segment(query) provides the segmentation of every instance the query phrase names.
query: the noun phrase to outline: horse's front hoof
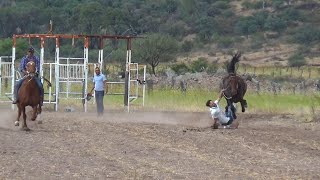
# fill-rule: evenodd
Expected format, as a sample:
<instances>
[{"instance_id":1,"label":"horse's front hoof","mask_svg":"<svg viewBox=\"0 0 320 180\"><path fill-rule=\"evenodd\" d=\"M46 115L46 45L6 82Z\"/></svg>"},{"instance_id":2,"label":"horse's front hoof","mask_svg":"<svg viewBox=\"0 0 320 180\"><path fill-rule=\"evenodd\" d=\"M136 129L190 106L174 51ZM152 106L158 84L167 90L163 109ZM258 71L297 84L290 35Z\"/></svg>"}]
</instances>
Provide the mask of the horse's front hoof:
<instances>
[{"instance_id":1,"label":"horse's front hoof","mask_svg":"<svg viewBox=\"0 0 320 180\"><path fill-rule=\"evenodd\" d=\"M242 112L245 112L245 109L242 109Z\"/></svg>"},{"instance_id":2,"label":"horse's front hoof","mask_svg":"<svg viewBox=\"0 0 320 180\"><path fill-rule=\"evenodd\" d=\"M15 121L15 126L19 126L19 121Z\"/></svg>"},{"instance_id":3,"label":"horse's front hoof","mask_svg":"<svg viewBox=\"0 0 320 180\"><path fill-rule=\"evenodd\" d=\"M35 118L31 118L32 121L35 121L36 120L36 116Z\"/></svg>"}]
</instances>

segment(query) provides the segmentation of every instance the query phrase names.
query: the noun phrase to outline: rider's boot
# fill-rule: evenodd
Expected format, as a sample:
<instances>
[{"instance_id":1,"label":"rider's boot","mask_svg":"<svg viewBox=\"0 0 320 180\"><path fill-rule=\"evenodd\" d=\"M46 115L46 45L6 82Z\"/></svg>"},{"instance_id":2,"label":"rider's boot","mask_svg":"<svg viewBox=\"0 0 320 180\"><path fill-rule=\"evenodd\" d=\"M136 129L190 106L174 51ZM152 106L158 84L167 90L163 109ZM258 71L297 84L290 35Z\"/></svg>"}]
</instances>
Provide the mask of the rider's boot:
<instances>
[{"instance_id":1,"label":"rider's boot","mask_svg":"<svg viewBox=\"0 0 320 180\"><path fill-rule=\"evenodd\" d=\"M17 88L15 88L14 93L13 100L12 104L17 104L18 102L18 92Z\"/></svg>"},{"instance_id":2,"label":"rider's boot","mask_svg":"<svg viewBox=\"0 0 320 180\"><path fill-rule=\"evenodd\" d=\"M43 106L43 100L44 100L43 96L40 96L40 101L39 105L42 106Z\"/></svg>"}]
</instances>

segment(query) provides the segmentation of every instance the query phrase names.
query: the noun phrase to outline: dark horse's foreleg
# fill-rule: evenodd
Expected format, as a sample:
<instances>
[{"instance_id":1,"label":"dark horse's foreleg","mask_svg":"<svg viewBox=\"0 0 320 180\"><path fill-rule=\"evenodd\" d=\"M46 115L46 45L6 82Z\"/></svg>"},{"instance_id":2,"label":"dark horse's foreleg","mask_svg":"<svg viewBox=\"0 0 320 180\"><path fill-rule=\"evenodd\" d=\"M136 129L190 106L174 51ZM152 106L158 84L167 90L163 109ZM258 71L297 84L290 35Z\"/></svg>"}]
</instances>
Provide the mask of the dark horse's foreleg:
<instances>
[{"instance_id":1,"label":"dark horse's foreleg","mask_svg":"<svg viewBox=\"0 0 320 180\"><path fill-rule=\"evenodd\" d=\"M22 107L23 119L23 123L22 130L28 131L31 130L27 127L26 118L27 120L26 110L25 106Z\"/></svg>"},{"instance_id":2,"label":"dark horse's foreleg","mask_svg":"<svg viewBox=\"0 0 320 180\"><path fill-rule=\"evenodd\" d=\"M242 108L242 112L245 112L245 108L247 108L247 104L246 99L245 101L244 99L240 101L241 106Z\"/></svg>"},{"instance_id":3,"label":"dark horse's foreleg","mask_svg":"<svg viewBox=\"0 0 320 180\"><path fill-rule=\"evenodd\" d=\"M15 126L19 126L19 121L21 114L21 108L19 103L17 104L18 108L18 114L15 124Z\"/></svg>"}]
</instances>

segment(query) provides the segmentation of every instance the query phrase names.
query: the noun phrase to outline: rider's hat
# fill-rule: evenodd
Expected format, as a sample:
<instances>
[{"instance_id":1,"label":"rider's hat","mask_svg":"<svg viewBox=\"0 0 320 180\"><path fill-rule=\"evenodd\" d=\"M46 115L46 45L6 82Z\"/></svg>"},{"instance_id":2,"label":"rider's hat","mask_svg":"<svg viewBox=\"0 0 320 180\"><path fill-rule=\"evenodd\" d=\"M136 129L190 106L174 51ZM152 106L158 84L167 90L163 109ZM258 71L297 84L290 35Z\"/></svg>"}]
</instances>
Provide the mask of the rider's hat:
<instances>
[{"instance_id":1,"label":"rider's hat","mask_svg":"<svg viewBox=\"0 0 320 180\"><path fill-rule=\"evenodd\" d=\"M30 47L28 50L28 52L34 53L34 48Z\"/></svg>"}]
</instances>

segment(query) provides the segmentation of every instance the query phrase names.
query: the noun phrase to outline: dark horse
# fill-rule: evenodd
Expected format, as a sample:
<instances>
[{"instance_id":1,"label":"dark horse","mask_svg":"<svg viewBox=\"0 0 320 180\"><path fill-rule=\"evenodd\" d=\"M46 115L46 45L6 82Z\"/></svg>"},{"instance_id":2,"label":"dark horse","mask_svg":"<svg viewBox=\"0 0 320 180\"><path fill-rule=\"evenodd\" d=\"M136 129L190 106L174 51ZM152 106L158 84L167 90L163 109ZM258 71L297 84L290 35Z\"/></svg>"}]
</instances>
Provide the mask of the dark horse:
<instances>
[{"instance_id":1,"label":"dark horse","mask_svg":"<svg viewBox=\"0 0 320 180\"><path fill-rule=\"evenodd\" d=\"M22 112L23 114L23 125L22 129L27 131L31 130L27 127L26 118L26 106L31 106L33 109L33 113L31 118L32 122L36 120L38 114L41 114L42 108L41 110L40 102L41 100L40 95L40 91L36 83L36 80L34 79L36 75L36 66L35 62L31 61L27 63L26 67L27 73L24 78L25 78L18 92L19 97L19 101L17 102L18 112L18 116L15 123L16 126L19 126L19 120Z\"/></svg>"},{"instance_id":2,"label":"dark horse","mask_svg":"<svg viewBox=\"0 0 320 180\"><path fill-rule=\"evenodd\" d=\"M227 68L228 74L228 75L223 78L222 83L222 89L224 89L224 90L223 94L227 102L227 106L232 106L232 103L236 103L240 102L242 108L242 112L245 112L245 108L247 108L247 103L245 99L243 99L245 94L247 90L247 84L245 80L241 77L237 75L236 74L235 69L235 65L238 61L239 63L239 58L241 57L241 53L236 53L233 57Z\"/></svg>"}]
</instances>

